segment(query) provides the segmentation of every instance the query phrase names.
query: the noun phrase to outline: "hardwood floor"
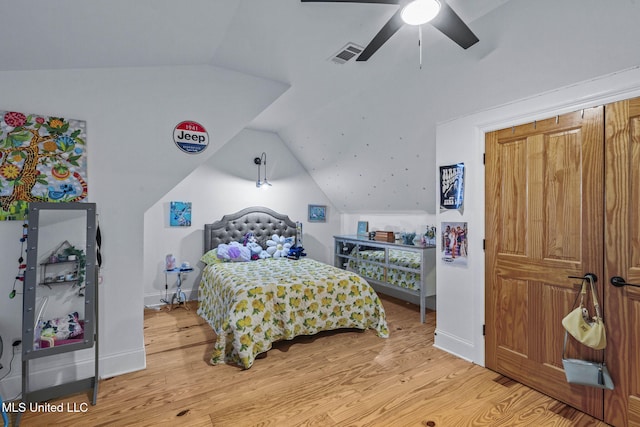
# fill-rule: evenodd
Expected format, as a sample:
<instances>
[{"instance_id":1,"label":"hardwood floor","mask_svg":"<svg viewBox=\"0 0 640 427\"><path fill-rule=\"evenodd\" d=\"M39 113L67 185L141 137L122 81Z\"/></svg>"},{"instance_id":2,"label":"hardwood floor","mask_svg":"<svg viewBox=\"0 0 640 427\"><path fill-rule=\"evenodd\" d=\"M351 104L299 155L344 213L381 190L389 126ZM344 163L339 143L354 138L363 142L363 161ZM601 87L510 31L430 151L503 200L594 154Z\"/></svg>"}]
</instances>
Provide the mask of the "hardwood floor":
<instances>
[{"instance_id":1,"label":"hardwood floor","mask_svg":"<svg viewBox=\"0 0 640 427\"><path fill-rule=\"evenodd\" d=\"M147 366L145 370L100 381L97 406L89 406L87 413L25 413L21 425L152 426L164 425L207 426L433 426L605 426L605 424L496 373L432 347L436 313L428 312L426 324L420 324L417 307L394 299L383 297L390 329L390 338L381 340L373 332L346 331L322 334L279 343L247 371L230 365L210 366L208 362L214 336L210 328L197 316L194 304L189 311L179 308L170 312L145 310L145 344L147 352ZM90 402L86 393L52 402L78 405Z\"/></svg>"}]
</instances>

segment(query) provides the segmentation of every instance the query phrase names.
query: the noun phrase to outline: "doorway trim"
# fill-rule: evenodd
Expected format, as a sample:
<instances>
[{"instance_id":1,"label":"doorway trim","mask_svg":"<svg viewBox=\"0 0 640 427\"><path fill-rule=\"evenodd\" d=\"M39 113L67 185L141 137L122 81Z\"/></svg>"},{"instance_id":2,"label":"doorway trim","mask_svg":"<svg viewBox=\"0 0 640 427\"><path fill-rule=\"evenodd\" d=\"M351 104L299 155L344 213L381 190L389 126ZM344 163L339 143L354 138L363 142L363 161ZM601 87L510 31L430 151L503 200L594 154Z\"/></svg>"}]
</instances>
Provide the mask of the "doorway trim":
<instances>
[{"instance_id":1,"label":"doorway trim","mask_svg":"<svg viewBox=\"0 0 640 427\"><path fill-rule=\"evenodd\" d=\"M464 213L452 212L436 212L436 223L439 230L441 222L462 221L468 222L469 232L468 264L466 268L453 267L436 261L437 326L433 346L485 367L485 344L483 335L485 294L485 256L483 247L485 211L485 169L483 163L485 133L492 131L547 118L557 115L640 96L640 66L627 69L504 104L446 122L439 123L436 128L436 171L443 165L465 162L465 192ZM437 240L437 254L441 253L441 241Z\"/></svg>"}]
</instances>

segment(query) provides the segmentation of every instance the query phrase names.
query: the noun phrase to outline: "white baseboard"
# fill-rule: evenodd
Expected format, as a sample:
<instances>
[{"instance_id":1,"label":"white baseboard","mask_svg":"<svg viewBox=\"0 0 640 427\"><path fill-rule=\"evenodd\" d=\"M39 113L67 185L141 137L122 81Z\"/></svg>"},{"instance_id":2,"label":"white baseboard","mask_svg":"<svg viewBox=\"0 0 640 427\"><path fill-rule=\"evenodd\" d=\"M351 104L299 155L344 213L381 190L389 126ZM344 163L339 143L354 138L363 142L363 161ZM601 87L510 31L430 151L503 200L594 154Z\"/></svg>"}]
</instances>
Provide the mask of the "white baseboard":
<instances>
[{"instance_id":1,"label":"white baseboard","mask_svg":"<svg viewBox=\"0 0 640 427\"><path fill-rule=\"evenodd\" d=\"M95 352L91 349L82 351L82 360L76 360L76 356L81 352L65 353L31 361L29 367L30 374L29 381L29 389L32 391L81 379L93 377L95 370L93 357L86 358L87 352ZM138 350L112 355L101 356L99 360L99 375L100 379L108 378L144 369L146 365L144 346ZM17 354L12 367L12 375L0 381L0 393L4 401L8 401L22 394L22 363ZM48 359L57 359L52 363L48 363Z\"/></svg>"},{"instance_id":2,"label":"white baseboard","mask_svg":"<svg viewBox=\"0 0 640 427\"><path fill-rule=\"evenodd\" d=\"M475 363L472 356L475 351L474 344L460 338L446 333L440 330L436 329L434 336L434 347L454 355L462 359Z\"/></svg>"},{"instance_id":3,"label":"white baseboard","mask_svg":"<svg viewBox=\"0 0 640 427\"><path fill-rule=\"evenodd\" d=\"M160 292L153 294L148 294L144 296L144 307L155 307L160 306L166 304L161 300L166 300L170 303L173 296L175 292L169 292L165 294L164 292ZM191 301L193 300L197 300L197 291L183 289L184 294L185 293L187 300Z\"/></svg>"}]
</instances>

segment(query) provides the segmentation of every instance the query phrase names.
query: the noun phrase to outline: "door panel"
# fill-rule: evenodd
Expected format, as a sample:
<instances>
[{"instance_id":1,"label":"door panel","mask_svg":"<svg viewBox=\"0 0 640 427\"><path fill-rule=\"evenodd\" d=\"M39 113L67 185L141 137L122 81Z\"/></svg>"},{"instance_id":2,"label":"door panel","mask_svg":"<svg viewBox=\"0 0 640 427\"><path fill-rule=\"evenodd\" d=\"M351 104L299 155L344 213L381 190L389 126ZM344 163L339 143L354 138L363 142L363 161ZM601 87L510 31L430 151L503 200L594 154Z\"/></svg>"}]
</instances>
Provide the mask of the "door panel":
<instances>
[{"instance_id":1,"label":"door panel","mask_svg":"<svg viewBox=\"0 0 640 427\"><path fill-rule=\"evenodd\" d=\"M608 283L612 276L622 277L629 283L640 284L640 215L638 211L640 200L640 99L633 99L606 105L606 151L607 165L605 179L606 184L605 213L605 276ZM619 288L607 284L605 291L605 323L607 327L607 362L615 384L615 389L605 393L605 421L616 426L640 426L640 353L638 349L638 338L640 334L640 288L627 286Z\"/></svg>"},{"instance_id":2,"label":"door panel","mask_svg":"<svg viewBox=\"0 0 640 427\"><path fill-rule=\"evenodd\" d=\"M571 386L566 382L561 360L564 331L560 321L573 305L579 282L567 276L582 276L589 271L603 278L603 203L604 131L603 108L599 107L486 134L486 325L486 362L488 367L552 396L598 418L603 418L603 391L594 388ZM603 354L571 343L569 351L572 357L601 359ZM602 278L598 284L602 295Z\"/></svg>"}]
</instances>

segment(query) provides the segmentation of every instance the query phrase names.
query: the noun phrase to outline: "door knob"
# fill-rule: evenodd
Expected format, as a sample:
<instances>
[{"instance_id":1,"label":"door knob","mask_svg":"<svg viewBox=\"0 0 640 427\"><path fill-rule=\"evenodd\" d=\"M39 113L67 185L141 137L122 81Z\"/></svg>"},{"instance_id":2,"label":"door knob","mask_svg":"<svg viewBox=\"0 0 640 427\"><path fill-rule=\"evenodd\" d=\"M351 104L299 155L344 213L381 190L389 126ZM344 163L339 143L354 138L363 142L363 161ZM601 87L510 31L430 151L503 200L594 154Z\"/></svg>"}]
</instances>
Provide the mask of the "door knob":
<instances>
[{"instance_id":1,"label":"door knob","mask_svg":"<svg viewBox=\"0 0 640 427\"><path fill-rule=\"evenodd\" d=\"M610 282L613 286L618 287L631 286L636 287L640 287L640 284L637 284L627 283L624 278L623 278L619 276L615 276L611 277Z\"/></svg>"}]
</instances>

